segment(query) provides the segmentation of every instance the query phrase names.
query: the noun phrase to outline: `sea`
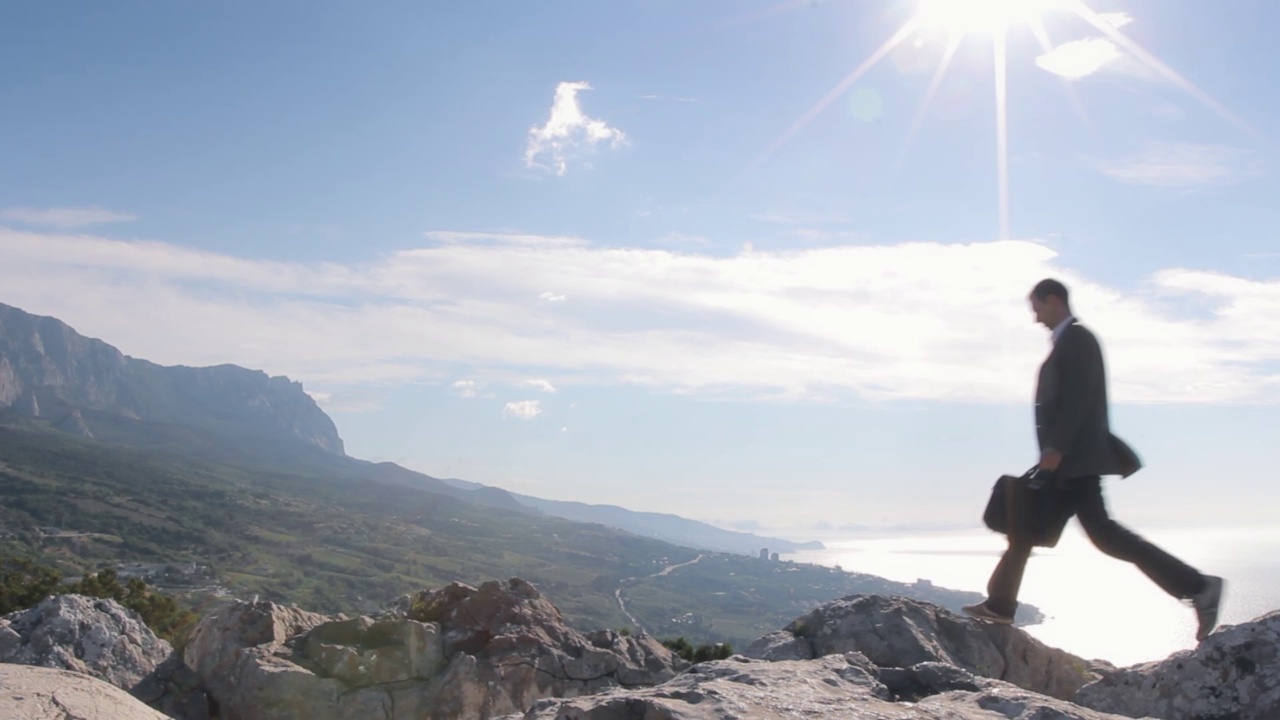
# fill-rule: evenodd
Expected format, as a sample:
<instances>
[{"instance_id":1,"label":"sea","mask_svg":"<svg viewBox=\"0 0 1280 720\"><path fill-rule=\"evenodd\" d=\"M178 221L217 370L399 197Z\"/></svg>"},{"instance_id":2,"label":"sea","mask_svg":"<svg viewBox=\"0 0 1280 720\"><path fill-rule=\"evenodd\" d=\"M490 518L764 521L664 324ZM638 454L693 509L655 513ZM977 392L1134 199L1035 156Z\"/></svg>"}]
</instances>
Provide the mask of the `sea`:
<instances>
[{"instance_id":1,"label":"sea","mask_svg":"<svg viewBox=\"0 0 1280 720\"><path fill-rule=\"evenodd\" d=\"M1175 652L1195 648L1196 619L1190 606L1166 594L1133 565L1108 557L1094 547L1073 520L1054 549L1038 548L1029 560L1019 600L1037 606L1047 618L1043 622L1022 628L1047 644L1089 659L1101 659L1122 666L1160 660ZM985 593L986 582L1005 546L1004 536L984 530L968 532L944 532L823 539L825 549L783 554L780 559L840 568L905 582L927 579L937 586ZM1138 530L1141 535L1205 573L1221 576L1227 581L1219 626L1249 621L1280 608L1280 526L1180 530Z\"/></svg>"}]
</instances>

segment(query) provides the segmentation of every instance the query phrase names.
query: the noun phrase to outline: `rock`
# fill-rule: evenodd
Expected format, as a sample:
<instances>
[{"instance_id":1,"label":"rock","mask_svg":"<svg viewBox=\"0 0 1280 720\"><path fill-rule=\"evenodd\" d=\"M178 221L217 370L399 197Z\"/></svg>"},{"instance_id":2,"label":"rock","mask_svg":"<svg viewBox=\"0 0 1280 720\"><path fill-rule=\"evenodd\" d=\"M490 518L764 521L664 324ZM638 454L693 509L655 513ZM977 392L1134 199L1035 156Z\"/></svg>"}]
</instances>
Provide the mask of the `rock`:
<instances>
[{"instance_id":1,"label":"rock","mask_svg":"<svg viewBox=\"0 0 1280 720\"><path fill-rule=\"evenodd\" d=\"M212 614L197 624L183 652L184 661L196 674L206 692L219 701L231 695L238 682L238 677L251 662L245 658L248 650L259 649L269 655L291 637L327 621L325 616L265 601L235 603Z\"/></svg>"},{"instance_id":2,"label":"rock","mask_svg":"<svg viewBox=\"0 0 1280 720\"><path fill-rule=\"evenodd\" d=\"M220 708L222 720L269 720L304 717L310 720L385 717L442 720L480 720L524 710L539 698L572 697L612 688L645 686L667 681L688 665L653 638L606 631L584 634L565 626L560 612L525 581L514 579L504 582L488 582L477 588L457 583L416 596L416 620L401 616L329 619L269 603L239 603L200 622L184 655Z\"/></svg>"},{"instance_id":3,"label":"rock","mask_svg":"<svg viewBox=\"0 0 1280 720\"><path fill-rule=\"evenodd\" d=\"M70 670L94 677L126 690L136 686L172 654L172 648L167 642L156 637L137 614L112 600L73 595L61 595L48 598L32 608L8 614L0 619L0 662Z\"/></svg>"},{"instance_id":4,"label":"rock","mask_svg":"<svg viewBox=\"0 0 1280 720\"><path fill-rule=\"evenodd\" d=\"M655 688L616 690L585 698L540 700L524 714L508 716L507 720L785 720L840 718L876 720L1128 720L1077 706L1062 700L1039 695L1001 681L976 677L954 667L923 663L904 670L926 689L932 684L939 693L909 700L894 698L892 689L879 679L880 670L863 654L852 652L807 660L765 661L738 655L725 660L698 664L685 673Z\"/></svg>"},{"instance_id":5,"label":"rock","mask_svg":"<svg viewBox=\"0 0 1280 720\"><path fill-rule=\"evenodd\" d=\"M73 410L62 418L53 424L54 428L62 432L70 434L79 437L91 439L95 437L88 427L79 409L73 409Z\"/></svg>"},{"instance_id":6,"label":"rock","mask_svg":"<svg viewBox=\"0 0 1280 720\"><path fill-rule=\"evenodd\" d=\"M1029 690L1060 699L1071 699L1079 688L1099 677L1088 661L1060 650L1049 648L1015 627L978 623L931 604L900 597L854 595L824 604L792 622L783 631L760 638L747 649L746 656L761 659L804 659L807 645L810 658L853 651L862 653L878 666L889 668L907 668L923 663L943 663L983 677L1003 680Z\"/></svg>"},{"instance_id":7,"label":"rock","mask_svg":"<svg viewBox=\"0 0 1280 720\"><path fill-rule=\"evenodd\" d=\"M1104 677L1082 688L1075 697L1077 704L1109 712L1135 716L1144 713L1167 720L1229 719L1234 720L1273 720L1280 717L1280 614L1279 610L1250 622L1221 628L1200 643L1196 649L1179 652L1162 661L1141 664L1107 673Z\"/></svg>"},{"instance_id":8,"label":"rock","mask_svg":"<svg viewBox=\"0 0 1280 720\"><path fill-rule=\"evenodd\" d=\"M74 720L78 719L107 720L172 720L169 716L156 711L117 687L84 674L61 669L7 664L0 664L0 717L18 720Z\"/></svg>"}]
</instances>

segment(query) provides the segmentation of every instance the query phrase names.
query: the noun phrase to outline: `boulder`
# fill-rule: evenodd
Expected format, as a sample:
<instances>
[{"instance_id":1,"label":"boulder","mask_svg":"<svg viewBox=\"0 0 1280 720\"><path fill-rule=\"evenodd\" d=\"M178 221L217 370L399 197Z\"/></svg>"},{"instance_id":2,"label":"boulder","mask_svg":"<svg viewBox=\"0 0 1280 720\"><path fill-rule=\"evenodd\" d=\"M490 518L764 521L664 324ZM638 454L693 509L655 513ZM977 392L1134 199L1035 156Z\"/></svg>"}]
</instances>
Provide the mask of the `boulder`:
<instances>
[{"instance_id":1,"label":"boulder","mask_svg":"<svg viewBox=\"0 0 1280 720\"><path fill-rule=\"evenodd\" d=\"M1101 677L1090 662L1066 652L1049 647L1016 628L976 622L928 603L895 596L855 595L824 603L791 623L784 630L764 636L745 649L745 656L768 660L791 660L857 651L881 668L908 668L921 663L938 663L953 666L978 676L1002 680L1031 691L1059 699L1071 699L1082 686Z\"/></svg>"},{"instance_id":2,"label":"boulder","mask_svg":"<svg viewBox=\"0 0 1280 720\"><path fill-rule=\"evenodd\" d=\"M153 710L120 688L84 674L62 669L0 663L0 717L18 720L73 720L79 718L98 720L172 720L169 716Z\"/></svg>"},{"instance_id":3,"label":"boulder","mask_svg":"<svg viewBox=\"0 0 1280 720\"><path fill-rule=\"evenodd\" d=\"M399 613L383 618L326 618L269 603L237 603L199 623L184 656L219 706L221 720L269 720L304 717L313 720L379 717L431 720L480 720L524 710L539 698L572 697L612 688L645 686L667 681L688 665L653 638L602 631L585 634L565 626L560 612L526 581L514 579L504 582L488 582L477 588L458 583L417 594Z\"/></svg>"},{"instance_id":4,"label":"boulder","mask_svg":"<svg viewBox=\"0 0 1280 720\"><path fill-rule=\"evenodd\" d=\"M113 600L73 595L60 595L48 598L33 608L12 613L0 619L0 662L70 670L99 679L124 690L150 706L182 720L209 720L208 697L198 686L198 680L168 643L155 635L138 614Z\"/></svg>"},{"instance_id":5,"label":"boulder","mask_svg":"<svg viewBox=\"0 0 1280 720\"><path fill-rule=\"evenodd\" d=\"M1086 709L996 680L978 677L951 665L925 662L891 672L886 684L883 671L861 653L849 652L808 660L764 661L737 655L725 660L702 663L661 686L641 689L619 689L584 698L539 700L525 714L508 716L507 720L786 720L841 718L875 720L1129 720L1119 716Z\"/></svg>"},{"instance_id":6,"label":"boulder","mask_svg":"<svg viewBox=\"0 0 1280 720\"><path fill-rule=\"evenodd\" d=\"M137 613L122 606L113 600L73 595L59 595L47 598L34 607L9 614L0 619L0 662L71 670L103 680L119 688L130 690L146 678L174 652L169 643L156 637Z\"/></svg>"},{"instance_id":7,"label":"boulder","mask_svg":"<svg viewBox=\"0 0 1280 720\"><path fill-rule=\"evenodd\" d=\"M1078 704L1103 711L1135 716L1144 713L1167 720L1229 719L1234 720L1274 720L1280 717L1280 610L1247 623L1222 627L1210 635L1193 650L1179 652L1162 661L1141 664L1107 673L1100 679L1082 688L1074 698Z\"/></svg>"}]
</instances>

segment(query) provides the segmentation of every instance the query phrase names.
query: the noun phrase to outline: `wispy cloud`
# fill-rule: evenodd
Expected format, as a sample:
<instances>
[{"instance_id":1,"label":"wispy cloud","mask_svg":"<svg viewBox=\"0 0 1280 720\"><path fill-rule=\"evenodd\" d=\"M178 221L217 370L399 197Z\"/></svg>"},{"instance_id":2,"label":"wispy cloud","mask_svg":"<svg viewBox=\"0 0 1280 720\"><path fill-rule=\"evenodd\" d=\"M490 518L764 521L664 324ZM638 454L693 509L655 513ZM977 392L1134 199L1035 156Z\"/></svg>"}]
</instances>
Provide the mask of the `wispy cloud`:
<instances>
[{"instance_id":1,"label":"wispy cloud","mask_svg":"<svg viewBox=\"0 0 1280 720\"><path fill-rule=\"evenodd\" d=\"M1098 14L1098 18L1112 27L1117 30L1134 22L1134 17L1128 13L1124 12L1109 12Z\"/></svg>"},{"instance_id":2,"label":"wispy cloud","mask_svg":"<svg viewBox=\"0 0 1280 720\"><path fill-rule=\"evenodd\" d=\"M465 398L476 398L481 396L481 391L485 387L485 383L472 379L462 379L453 382L451 386L454 392L459 396Z\"/></svg>"},{"instance_id":3,"label":"wispy cloud","mask_svg":"<svg viewBox=\"0 0 1280 720\"><path fill-rule=\"evenodd\" d=\"M1121 159L1099 163L1099 170L1116 180L1129 184L1186 189L1223 185L1258 176L1264 172L1263 163L1251 152L1244 149L1219 145L1171 142L1150 143L1141 151Z\"/></svg>"},{"instance_id":4,"label":"wispy cloud","mask_svg":"<svg viewBox=\"0 0 1280 720\"><path fill-rule=\"evenodd\" d=\"M539 299L548 302L557 303L567 301L567 296L563 294L559 294L548 291L546 291L539 294Z\"/></svg>"},{"instance_id":5,"label":"wispy cloud","mask_svg":"<svg viewBox=\"0 0 1280 720\"><path fill-rule=\"evenodd\" d=\"M1078 79L1093 74L1122 55L1112 41L1102 37L1095 37L1064 43L1035 59L1036 64L1044 70L1068 79Z\"/></svg>"},{"instance_id":6,"label":"wispy cloud","mask_svg":"<svg viewBox=\"0 0 1280 720\"><path fill-rule=\"evenodd\" d=\"M864 244L728 254L531 241L442 243L355 263L281 263L203 252L171 244L123 242L93 236L0 230L0 301L66 320L86 334L107 339L132 354L167 364L201 365L231 362L297 378L336 400L345 388L390 388L421 381L464 392L458 378L506 378L503 384L550 376L578 384L631 384L704 397L822 398L848 394L870 399L912 398L945 401L1020 403L1045 346L1044 330L1033 325L1025 300L1027 288L1044 276L1058 276L1072 287L1075 309L1104 338L1116 399L1129 402L1280 402L1280 281L1265 283L1180 269L1156 274L1141 292L1121 292L1059 265L1054 250L1035 242ZM574 298L574 303L530 302L548 287ZM77 287L76 293L49 293L54 283ZM517 404L508 412L529 413L531 407Z\"/></svg>"},{"instance_id":7,"label":"wispy cloud","mask_svg":"<svg viewBox=\"0 0 1280 720\"><path fill-rule=\"evenodd\" d=\"M49 227L65 230L101 224L132 221L138 219L133 214L115 211L96 206L87 207L50 207L46 208L24 207L13 207L0 210L0 219L8 220L32 226Z\"/></svg>"},{"instance_id":8,"label":"wispy cloud","mask_svg":"<svg viewBox=\"0 0 1280 720\"><path fill-rule=\"evenodd\" d=\"M502 413L504 417L511 417L522 420L531 420L540 415L542 411L539 400L527 400L525 401L511 402L507 402L504 407Z\"/></svg>"},{"instance_id":9,"label":"wispy cloud","mask_svg":"<svg viewBox=\"0 0 1280 720\"><path fill-rule=\"evenodd\" d=\"M523 382L522 385L538 389L548 393L556 393L557 391L555 387L546 379L531 379Z\"/></svg>"},{"instance_id":10,"label":"wispy cloud","mask_svg":"<svg viewBox=\"0 0 1280 720\"><path fill-rule=\"evenodd\" d=\"M587 82L561 82L557 86L549 116L545 124L533 127L529 130L524 159L527 167L545 167L543 158L557 175L565 175L570 159L594 149L597 144L604 142L615 148L627 142L626 135L619 129L609 126L605 121L589 117L583 112L578 97L580 91L592 89Z\"/></svg>"}]
</instances>

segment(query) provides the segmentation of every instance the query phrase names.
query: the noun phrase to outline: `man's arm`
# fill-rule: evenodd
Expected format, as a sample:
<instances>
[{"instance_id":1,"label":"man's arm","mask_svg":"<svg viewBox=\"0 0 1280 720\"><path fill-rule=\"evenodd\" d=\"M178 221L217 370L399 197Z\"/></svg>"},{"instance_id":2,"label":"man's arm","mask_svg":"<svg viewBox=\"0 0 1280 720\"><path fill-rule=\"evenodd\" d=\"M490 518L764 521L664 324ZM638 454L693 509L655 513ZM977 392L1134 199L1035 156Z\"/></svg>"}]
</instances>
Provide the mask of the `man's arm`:
<instances>
[{"instance_id":1,"label":"man's arm","mask_svg":"<svg viewBox=\"0 0 1280 720\"><path fill-rule=\"evenodd\" d=\"M1041 467L1047 470L1056 470L1063 456L1071 451L1098 398L1102 376L1102 358L1096 339L1085 330L1069 328L1059 340L1058 377L1058 406L1048 419L1047 448L1042 452Z\"/></svg>"}]
</instances>

